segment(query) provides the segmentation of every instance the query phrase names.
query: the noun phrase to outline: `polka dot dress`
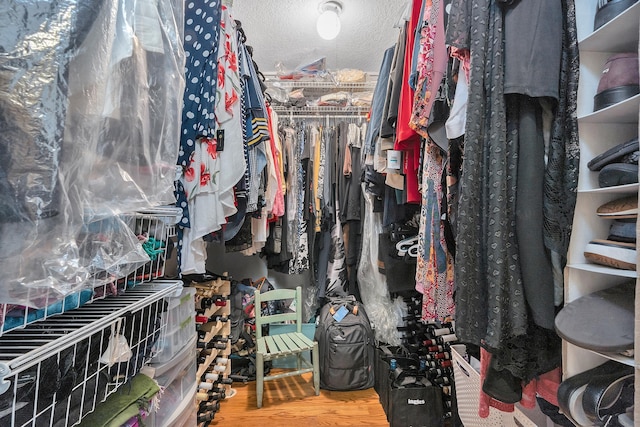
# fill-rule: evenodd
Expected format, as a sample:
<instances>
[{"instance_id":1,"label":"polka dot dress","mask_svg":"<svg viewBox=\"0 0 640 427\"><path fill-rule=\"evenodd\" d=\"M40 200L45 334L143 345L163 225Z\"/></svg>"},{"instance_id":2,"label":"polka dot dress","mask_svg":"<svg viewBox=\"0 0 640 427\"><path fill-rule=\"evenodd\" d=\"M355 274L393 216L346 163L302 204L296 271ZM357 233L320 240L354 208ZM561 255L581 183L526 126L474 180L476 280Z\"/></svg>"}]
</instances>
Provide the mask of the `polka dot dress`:
<instances>
[{"instance_id":1,"label":"polka dot dress","mask_svg":"<svg viewBox=\"0 0 640 427\"><path fill-rule=\"evenodd\" d=\"M185 80L186 84L183 99L182 126L178 164L185 168L189 164L189 159L195 148L195 142L200 137L213 135L215 131L215 117L214 110L217 78L218 70L217 63L221 16L221 0L186 0L185 5L184 48L186 57L185 72ZM182 250L182 228L190 226L188 206L184 188L180 182L176 180L176 192L177 206L183 209L183 214L178 226L178 255Z\"/></svg>"},{"instance_id":2,"label":"polka dot dress","mask_svg":"<svg viewBox=\"0 0 640 427\"><path fill-rule=\"evenodd\" d=\"M216 87L218 69L217 63L219 40L219 29L221 14L221 5L220 0L201 0L197 1L187 1L185 21L185 36L184 45L186 60L185 78L186 84L183 101L181 145L178 161L180 165L187 166L190 156L194 149L194 145L197 138L203 136L212 136L215 129L215 116L214 111Z\"/></svg>"}]
</instances>

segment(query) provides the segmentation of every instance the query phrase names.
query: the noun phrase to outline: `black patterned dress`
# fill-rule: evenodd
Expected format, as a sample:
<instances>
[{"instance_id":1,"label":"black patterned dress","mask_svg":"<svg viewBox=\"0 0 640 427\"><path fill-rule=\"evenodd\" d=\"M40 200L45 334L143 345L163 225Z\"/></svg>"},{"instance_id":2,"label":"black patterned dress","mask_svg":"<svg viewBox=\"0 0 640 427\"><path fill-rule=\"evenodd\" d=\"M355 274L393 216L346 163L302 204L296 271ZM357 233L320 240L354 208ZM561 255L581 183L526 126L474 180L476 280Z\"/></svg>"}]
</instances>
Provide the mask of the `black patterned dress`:
<instances>
[{"instance_id":1,"label":"black patterned dress","mask_svg":"<svg viewBox=\"0 0 640 427\"><path fill-rule=\"evenodd\" d=\"M507 136L507 107L504 90L504 8L506 2L495 0L453 0L447 33L447 43L454 51L470 59L468 108L457 216L455 275L456 326L458 336L462 341L483 345L498 357L504 366L517 377L526 380L553 367L559 361L558 340L552 330L541 330L530 319L523 281L516 229L516 208L518 156L517 138ZM573 0L562 0L563 39L559 75L559 95L555 108L544 176L544 240L546 248L566 259L576 193L579 156L576 119L575 115L578 73L578 53ZM549 361L539 353L547 348L551 350ZM543 346L543 350L532 348L533 344ZM530 340L532 332L538 337Z\"/></svg>"}]
</instances>

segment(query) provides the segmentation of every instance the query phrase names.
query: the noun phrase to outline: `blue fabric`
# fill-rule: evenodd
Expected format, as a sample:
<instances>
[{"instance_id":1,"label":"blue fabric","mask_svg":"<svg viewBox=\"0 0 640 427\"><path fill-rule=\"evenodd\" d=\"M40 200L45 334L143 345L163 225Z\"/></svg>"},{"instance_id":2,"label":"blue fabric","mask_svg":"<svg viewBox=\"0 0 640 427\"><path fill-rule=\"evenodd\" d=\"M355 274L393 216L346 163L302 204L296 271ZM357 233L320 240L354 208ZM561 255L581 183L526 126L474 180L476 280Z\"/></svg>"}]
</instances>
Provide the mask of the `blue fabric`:
<instances>
[{"instance_id":1,"label":"blue fabric","mask_svg":"<svg viewBox=\"0 0 640 427\"><path fill-rule=\"evenodd\" d=\"M220 0L186 0L185 5L184 46L186 59L185 70L185 89L183 97L182 124L180 147L178 159L178 164L185 168L188 164L195 147L195 141L202 136L213 136L215 131L215 100L218 71L217 63L222 6ZM179 181L175 181L175 195L178 207L182 208L183 212L177 228L178 245L178 270L181 263L180 256L182 249L183 227L190 228L189 213L187 199L182 185Z\"/></svg>"},{"instance_id":2,"label":"blue fabric","mask_svg":"<svg viewBox=\"0 0 640 427\"><path fill-rule=\"evenodd\" d=\"M186 84L183 98L182 127L178 164L184 167L188 165L190 157L194 150L196 140L202 136L213 136L215 129L215 97L218 71L217 64L221 15L221 0L202 0L198 2L188 0L185 5L184 45L186 59L185 70L185 80ZM190 228L188 208L184 194L184 190L181 185L176 185L175 195L178 201L177 206L183 208L183 214L179 226Z\"/></svg>"},{"instance_id":3,"label":"blue fabric","mask_svg":"<svg viewBox=\"0 0 640 427\"><path fill-rule=\"evenodd\" d=\"M79 292L68 295L62 300L54 303L42 309L35 309L37 310L28 309L26 319L25 319L23 311L21 316L12 316L11 313L6 316L3 326L3 330L6 331L22 326L53 315L63 313L80 307L87 303L92 298L93 294L92 290L85 289Z\"/></svg>"},{"instance_id":4,"label":"blue fabric","mask_svg":"<svg viewBox=\"0 0 640 427\"><path fill-rule=\"evenodd\" d=\"M374 154L375 142L379 133L383 112L386 95L387 85L389 79L394 53L395 47L390 47L385 51L374 93L372 103L370 122L367 128L365 138L365 149L367 154Z\"/></svg>"},{"instance_id":5,"label":"blue fabric","mask_svg":"<svg viewBox=\"0 0 640 427\"><path fill-rule=\"evenodd\" d=\"M201 0L197 3L193 1L187 1L185 10L184 45L186 58L185 75L186 85L183 99L181 149L179 155L178 162L183 166L187 166L190 156L194 149L195 142L198 137L213 135L215 128L215 98L218 70L217 63L221 14L221 5L220 0Z\"/></svg>"},{"instance_id":6,"label":"blue fabric","mask_svg":"<svg viewBox=\"0 0 640 427\"><path fill-rule=\"evenodd\" d=\"M411 71L408 80L408 84L415 92L416 88L418 79L418 73L417 68L421 42L421 33L423 28L429 24L424 20L424 16L425 4L426 0L423 0L420 12L419 20L415 30L415 34L413 52L412 56Z\"/></svg>"}]
</instances>

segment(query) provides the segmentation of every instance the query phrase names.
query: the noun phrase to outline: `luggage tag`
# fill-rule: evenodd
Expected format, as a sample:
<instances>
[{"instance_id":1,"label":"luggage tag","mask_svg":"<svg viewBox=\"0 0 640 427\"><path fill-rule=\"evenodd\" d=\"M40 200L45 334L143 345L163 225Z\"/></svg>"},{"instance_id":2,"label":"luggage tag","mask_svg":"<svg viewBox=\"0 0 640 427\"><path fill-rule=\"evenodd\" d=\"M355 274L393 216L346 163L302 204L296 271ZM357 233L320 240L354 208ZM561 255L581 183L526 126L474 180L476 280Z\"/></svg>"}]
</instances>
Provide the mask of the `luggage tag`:
<instances>
[{"instance_id":1,"label":"luggage tag","mask_svg":"<svg viewBox=\"0 0 640 427\"><path fill-rule=\"evenodd\" d=\"M349 312L349 311L345 306L342 306L333 314L333 318L338 322L342 321L344 318Z\"/></svg>"}]
</instances>

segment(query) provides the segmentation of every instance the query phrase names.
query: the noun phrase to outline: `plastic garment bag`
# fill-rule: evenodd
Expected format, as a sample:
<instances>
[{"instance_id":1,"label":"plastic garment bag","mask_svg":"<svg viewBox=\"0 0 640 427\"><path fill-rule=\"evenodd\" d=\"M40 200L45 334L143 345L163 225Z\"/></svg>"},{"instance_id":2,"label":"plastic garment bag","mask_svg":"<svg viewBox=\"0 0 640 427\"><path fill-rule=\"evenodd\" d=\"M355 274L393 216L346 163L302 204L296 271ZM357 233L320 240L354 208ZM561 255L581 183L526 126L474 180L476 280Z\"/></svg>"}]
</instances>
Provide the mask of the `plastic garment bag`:
<instances>
[{"instance_id":1,"label":"plastic garment bag","mask_svg":"<svg viewBox=\"0 0 640 427\"><path fill-rule=\"evenodd\" d=\"M182 44L182 3L176 0L91 0L43 1L7 0L0 7L0 170L0 302L41 307L92 284L89 280L97 270L106 268L104 278L113 273L124 274L127 268L116 268L113 260L122 259L131 268L148 259L132 231L118 222L117 215L150 206L174 203L173 186L180 128L180 107L182 103L184 55ZM111 217L107 230L97 230Z\"/></svg>"},{"instance_id":2,"label":"plastic garment bag","mask_svg":"<svg viewBox=\"0 0 640 427\"><path fill-rule=\"evenodd\" d=\"M401 345L400 337L396 327L402 324L402 317L406 315L408 310L405 302L399 297L392 302L387 288L386 277L379 273L377 266L378 256L378 236L382 231L382 220L381 215L373 212L373 203L372 196L363 186L362 191L365 203L364 221L362 235L362 252L358 270L358 280L362 299L374 328L376 340L392 345Z\"/></svg>"}]
</instances>

